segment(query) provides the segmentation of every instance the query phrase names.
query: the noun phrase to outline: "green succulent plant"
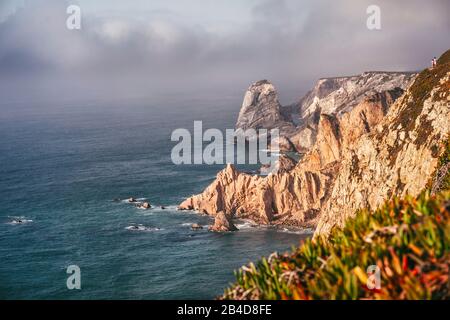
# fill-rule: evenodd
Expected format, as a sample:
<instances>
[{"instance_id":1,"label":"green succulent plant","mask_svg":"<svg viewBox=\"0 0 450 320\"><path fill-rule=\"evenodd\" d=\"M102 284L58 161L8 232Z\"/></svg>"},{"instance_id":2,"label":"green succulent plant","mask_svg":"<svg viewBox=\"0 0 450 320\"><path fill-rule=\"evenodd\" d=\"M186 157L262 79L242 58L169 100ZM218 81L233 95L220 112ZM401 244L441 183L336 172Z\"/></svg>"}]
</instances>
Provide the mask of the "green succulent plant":
<instances>
[{"instance_id":1,"label":"green succulent plant","mask_svg":"<svg viewBox=\"0 0 450 320\"><path fill-rule=\"evenodd\" d=\"M426 191L417 197L394 198L375 211L360 210L354 219L349 219L343 229L334 228L328 238L321 237L306 240L297 248L293 248L292 252L280 255L274 254L256 263L245 266L235 272L236 282L226 289L221 299L449 299L450 241L450 192L446 191L434 196ZM365 270L372 264L380 269L380 289L371 291L367 285L368 275Z\"/></svg>"}]
</instances>

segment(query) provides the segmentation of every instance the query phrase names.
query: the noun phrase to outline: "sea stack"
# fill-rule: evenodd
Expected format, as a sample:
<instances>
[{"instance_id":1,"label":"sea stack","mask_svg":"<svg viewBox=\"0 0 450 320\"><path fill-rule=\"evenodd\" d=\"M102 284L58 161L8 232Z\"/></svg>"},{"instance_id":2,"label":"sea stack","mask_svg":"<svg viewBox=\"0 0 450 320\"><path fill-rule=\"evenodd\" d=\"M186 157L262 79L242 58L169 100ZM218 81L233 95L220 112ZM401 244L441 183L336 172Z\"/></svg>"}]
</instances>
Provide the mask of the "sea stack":
<instances>
[{"instance_id":1,"label":"sea stack","mask_svg":"<svg viewBox=\"0 0 450 320\"><path fill-rule=\"evenodd\" d=\"M230 218L222 211L218 212L215 218L214 225L210 226L209 229L210 231L221 232L236 231L238 230L234 224L232 223Z\"/></svg>"}]
</instances>

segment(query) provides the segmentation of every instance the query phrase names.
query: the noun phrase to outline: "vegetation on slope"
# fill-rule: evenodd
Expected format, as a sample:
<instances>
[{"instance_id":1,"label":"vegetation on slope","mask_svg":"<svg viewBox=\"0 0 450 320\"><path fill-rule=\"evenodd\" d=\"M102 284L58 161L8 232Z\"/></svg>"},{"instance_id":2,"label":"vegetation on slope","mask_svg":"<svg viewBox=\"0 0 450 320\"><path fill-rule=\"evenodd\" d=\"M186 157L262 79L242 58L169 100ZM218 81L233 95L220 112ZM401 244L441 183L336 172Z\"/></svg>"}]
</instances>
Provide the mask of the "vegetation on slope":
<instances>
[{"instance_id":1,"label":"vegetation on slope","mask_svg":"<svg viewBox=\"0 0 450 320\"><path fill-rule=\"evenodd\" d=\"M415 198L409 197L402 200L395 197L373 213L363 209L341 229L335 228L328 239L318 238L314 240L307 240L290 254L278 255L274 254L267 259L263 259L255 265L252 263L235 272L238 281L226 290L221 299L449 299L450 231L449 215L450 207L450 192L447 191L431 197L428 191ZM379 266L381 285L379 289L370 290L367 286L368 275L365 270L371 265Z\"/></svg>"},{"instance_id":2,"label":"vegetation on slope","mask_svg":"<svg viewBox=\"0 0 450 320\"><path fill-rule=\"evenodd\" d=\"M433 178L427 185L428 188L431 189L431 193L434 194L442 190L450 190L450 136L444 144L444 151L441 155L438 160L438 165L434 174L433 173Z\"/></svg>"},{"instance_id":3,"label":"vegetation on slope","mask_svg":"<svg viewBox=\"0 0 450 320\"><path fill-rule=\"evenodd\" d=\"M440 157L439 162L439 171L441 171L442 175L442 180L438 181L439 185L439 190L449 190L450 188L450 169L449 171L450 163L450 137L447 141L445 150L444 155Z\"/></svg>"}]
</instances>

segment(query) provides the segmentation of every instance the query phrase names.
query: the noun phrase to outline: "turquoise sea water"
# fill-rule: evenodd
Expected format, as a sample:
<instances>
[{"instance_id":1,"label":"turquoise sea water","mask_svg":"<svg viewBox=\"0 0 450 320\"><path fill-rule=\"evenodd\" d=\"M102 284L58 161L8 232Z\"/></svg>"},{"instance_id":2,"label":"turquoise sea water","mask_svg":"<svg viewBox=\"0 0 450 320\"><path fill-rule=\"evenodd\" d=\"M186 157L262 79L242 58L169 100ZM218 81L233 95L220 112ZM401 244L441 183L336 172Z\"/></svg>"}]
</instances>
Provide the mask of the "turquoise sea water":
<instances>
[{"instance_id":1,"label":"turquoise sea water","mask_svg":"<svg viewBox=\"0 0 450 320\"><path fill-rule=\"evenodd\" d=\"M170 152L174 144L170 140L171 131L176 128L192 129L194 120L203 120L205 127L232 128L239 109L209 108L204 106L154 107L143 105L109 108L98 108L87 105L75 105L42 110L37 106L26 110L9 112L0 116L0 299L210 299L221 293L234 278L233 269L275 251L285 251L308 235L252 227L238 221L241 231L224 234L190 230L190 223L210 224L213 219L190 212L175 211L176 205L189 195L200 192L212 181L222 165L209 166L203 165L177 166L171 163ZM68 290L66 286L66 267L73 264L81 268L81 290ZM147 198L155 207L147 211L138 209L126 203L111 200L126 197ZM141 224L152 229L145 231L126 230L132 224ZM20 224L10 223L18 218L31 221ZM159 205L167 206L166 210L158 209Z\"/></svg>"}]
</instances>

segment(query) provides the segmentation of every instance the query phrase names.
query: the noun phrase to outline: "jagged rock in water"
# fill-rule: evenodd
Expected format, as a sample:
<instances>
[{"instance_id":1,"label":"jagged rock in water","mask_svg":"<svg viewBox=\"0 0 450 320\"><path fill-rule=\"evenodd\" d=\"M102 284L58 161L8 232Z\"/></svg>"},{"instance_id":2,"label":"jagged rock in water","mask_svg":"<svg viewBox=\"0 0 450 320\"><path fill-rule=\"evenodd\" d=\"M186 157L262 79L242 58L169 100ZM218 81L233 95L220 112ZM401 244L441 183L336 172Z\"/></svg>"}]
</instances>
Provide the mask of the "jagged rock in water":
<instances>
[{"instance_id":1,"label":"jagged rock in water","mask_svg":"<svg viewBox=\"0 0 450 320\"><path fill-rule=\"evenodd\" d=\"M150 203L148 202L143 202L142 204L138 205L138 208L143 209L150 209L151 207Z\"/></svg>"},{"instance_id":2,"label":"jagged rock in water","mask_svg":"<svg viewBox=\"0 0 450 320\"><path fill-rule=\"evenodd\" d=\"M280 129L280 135L283 136L295 131L295 126L289 117L284 114L278 99L278 94L273 85L268 80L261 80L252 84L248 89L245 94L241 109L235 127L238 134L243 135L247 129L268 129L268 130L276 128ZM283 147L286 146L292 150L293 148L288 141L283 141ZM246 135L247 140L251 140L257 138L257 135Z\"/></svg>"},{"instance_id":3,"label":"jagged rock in water","mask_svg":"<svg viewBox=\"0 0 450 320\"><path fill-rule=\"evenodd\" d=\"M236 125L236 129L240 129L245 130L251 128L257 129L262 128L270 129L273 128L293 128L293 124L281 113L281 106L278 99L278 94L273 85L268 80L261 80L252 84L248 89L245 94L241 109L238 118Z\"/></svg>"},{"instance_id":4,"label":"jagged rock in water","mask_svg":"<svg viewBox=\"0 0 450 320\"><path fill-rule=\"evenodd\" d=\"M214 225L210 226L209 229L210 231L221 232L236 231L238 230L234 224L232 223L230 218L222 211L219 211L215 217L215 220Z\"/></svg>"},{"instance_id":5,"label":"jagged rock in water","mask_svg":"<svg viewBox=\"0 0 450 320\"><path fill-rule=\"evenodd\" d=\"M339 118L335 115L322 115L319 120L317 142L312 150L306 154L302 160L292 168L281 170L265 177L247 174L237 171L233 165L229 165L217 175L216 180L200 194L191 197L180 204L179 209L183 210L197 210L205 214L214 215L221 210L240 218L247 218L262 224L286 224L291 225L313 227L317 224L317 220L322 204L329 195L329 190L334 181L343 149L345 149L362 135L370 131L383 117L392 101L401 94L402 89L396 89L391 91L377 94L364 100L347 115ZM281 155L282 162L289 163L287 155Z\"/></svg>"}]
</instances>

